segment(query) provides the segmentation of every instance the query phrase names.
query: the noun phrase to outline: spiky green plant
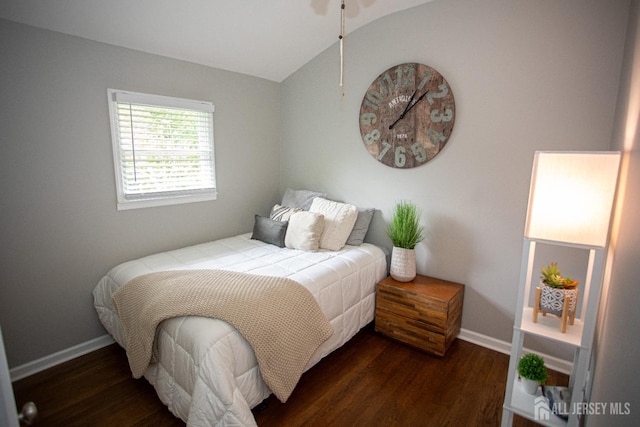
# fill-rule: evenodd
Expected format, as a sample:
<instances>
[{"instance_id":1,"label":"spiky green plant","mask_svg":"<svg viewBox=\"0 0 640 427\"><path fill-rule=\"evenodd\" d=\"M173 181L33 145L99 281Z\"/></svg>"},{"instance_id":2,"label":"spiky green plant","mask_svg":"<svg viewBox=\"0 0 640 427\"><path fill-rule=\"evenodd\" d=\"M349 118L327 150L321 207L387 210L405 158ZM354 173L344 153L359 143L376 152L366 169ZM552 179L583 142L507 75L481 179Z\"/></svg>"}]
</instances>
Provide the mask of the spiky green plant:
<instances>
[{"instance_id":1,"label":"spiky green plant","mask_svg":"<svg viewBox=\"0 0 640 427\"><path fill-rule=\"evenodd\" d=\"M556 262L553 262L541 269L542 281L549 286L555 288L564 289L568 289L575 288L579 283L578 281L574 280L569 277L563 277L558 267Z\"/></svg>"},{"instance_id":2,"label":"spiky green plant","mask_svg":"<svg viewBox=\"0 0 640 427\"><path fill-rule=\"evenodd\" d=\"M420 225L420 212L414 203L405 201L400 201L395 206L392 213L392 220L387 229L387 234L391 239L395 247L410 249L414 249L417 243L424 239L424 227Z\"/></svg>"},{"instance_id":3,"label":"spiky green plant","mask_svg":"<svg viewBox=\"0 0 640 427\"><path fill-rule=\"evenodd\" d=\"M535 353L530 353L525 355L519 360L517 368L518 374L523 378L542 383L547 379L548 373L543 359Z\"/></svg>"},{"instance_id":4,"label":"spiky green plant","mask_svg":"<svg viewBox=\"0 0 640 427\"><path fill-rule=\"evenodd\" d=\"M563 288L562 282L562 278L561 273L556 263L553 262L541 269L542 281L549 286L556 288Z\"/></svg>"}]
</instances>

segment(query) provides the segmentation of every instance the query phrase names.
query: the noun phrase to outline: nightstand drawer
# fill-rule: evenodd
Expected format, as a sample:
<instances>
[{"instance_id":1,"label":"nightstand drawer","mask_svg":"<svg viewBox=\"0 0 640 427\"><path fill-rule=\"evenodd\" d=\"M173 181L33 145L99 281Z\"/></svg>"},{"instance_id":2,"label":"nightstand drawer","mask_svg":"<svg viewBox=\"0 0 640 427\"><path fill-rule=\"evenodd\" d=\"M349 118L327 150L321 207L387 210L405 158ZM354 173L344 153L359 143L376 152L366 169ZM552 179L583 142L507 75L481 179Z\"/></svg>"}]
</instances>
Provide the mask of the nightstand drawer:
<instances>
[{"instance_id":1,"label":"nightstand drawer","mask_svg":"<svg viewBox=\"0 0 640 427\"><path fill-rule=\"evenodd\" d=\"M381 283L378 288L377 292L377 307L409 318L418 320L431 325L442 333L447 327L449 302L445 300L435 298L428 295L413 292L406 289L391 285Z\"/></svg>"},{"instance_id":2,"label":"nightstand drawer","mask_svg":"<svg viewBox=\"0 0 640 427\"><path fill-rule=\"evenodd\" d=\"M398 315L379 309L376 313L375 328L377 332L417 348L440 356L444 355L445 348L447 347L444 333L441 331L434 330L433 326L422 322Z\"/></svg>"}]
</instances>

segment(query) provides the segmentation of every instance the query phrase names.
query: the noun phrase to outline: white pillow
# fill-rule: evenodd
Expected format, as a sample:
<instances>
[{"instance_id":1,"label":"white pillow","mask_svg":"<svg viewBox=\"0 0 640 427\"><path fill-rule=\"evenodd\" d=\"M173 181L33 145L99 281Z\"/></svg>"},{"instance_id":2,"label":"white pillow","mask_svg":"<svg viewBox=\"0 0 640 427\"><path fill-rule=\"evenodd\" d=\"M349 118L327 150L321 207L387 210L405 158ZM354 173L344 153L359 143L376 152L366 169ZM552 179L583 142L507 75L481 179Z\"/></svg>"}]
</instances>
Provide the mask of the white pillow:
<instances>
[{"instance_id":1,"label":"white pillow","mask_svg":"<svg viewBox=\"0 0 640 427\"><path fill-rule=\"evenodd\" d=\"M353 205L327 200L319 197L314 199L309 210L311 212L316 212L322 214L325 219L325 223L324 230L320 239L320 248L332 250L336 251L342 249L345 245L357 218L358 212L357 208Z\"/></svg>"},{"instance_id":2,"label":"white pillow","mask_svg":"<svg viewBox=\"0 0 640 427\"><path fill-rule=\"evenodd\" d=\"M297 249L305 251L317 251L320 246L320 240L325 222L323 214L306 211L300 211L292 214L289 219L287 230L285 237L285 247L293 249Z\"/></svg>"}]
</instances>

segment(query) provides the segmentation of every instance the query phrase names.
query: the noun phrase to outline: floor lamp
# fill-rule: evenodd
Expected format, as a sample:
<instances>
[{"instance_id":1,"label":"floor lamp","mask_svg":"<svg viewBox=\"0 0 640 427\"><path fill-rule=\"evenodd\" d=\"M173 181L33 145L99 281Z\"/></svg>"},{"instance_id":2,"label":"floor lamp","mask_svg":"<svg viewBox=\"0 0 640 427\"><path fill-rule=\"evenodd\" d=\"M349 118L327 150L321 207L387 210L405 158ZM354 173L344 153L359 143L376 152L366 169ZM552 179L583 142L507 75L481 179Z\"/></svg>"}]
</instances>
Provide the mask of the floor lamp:
<instances>
[{"instance_id":1,"label":"floor lamp","mask_svg":"<svg viewBox=\"0 0 640 427\"><path fill-rule=\"evenodd\" d=\"M572 404L583 401L584 397L588 364L591 351L602 284L605 250L607 244L611 213L616 189L620 156L619 152L536 152L533 164L525 229L519 289L515 320L513 342L503 417L503 425L509 425L514 407L511 400L514 391L512 381L515 376L515 366L521 355L525 332L568 343L576 348L572 373L569 386L572 390ZM564 333L558 329L532 322L533 310L530 299L536 243L543 243L581 248L589 251L589 257L581 312L574 328ZM568 425L575 425L575 419Z\"/></svg>"}]
</instances>

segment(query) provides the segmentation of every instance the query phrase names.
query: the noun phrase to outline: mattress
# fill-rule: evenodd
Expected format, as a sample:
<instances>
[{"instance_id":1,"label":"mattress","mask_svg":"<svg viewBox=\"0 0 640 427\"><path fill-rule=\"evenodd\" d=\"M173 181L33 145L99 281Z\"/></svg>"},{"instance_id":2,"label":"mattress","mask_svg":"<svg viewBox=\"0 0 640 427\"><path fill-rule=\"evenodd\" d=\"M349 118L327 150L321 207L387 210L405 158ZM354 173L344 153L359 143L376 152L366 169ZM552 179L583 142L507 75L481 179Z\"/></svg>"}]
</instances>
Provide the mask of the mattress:
<instances>
[{"instance_id":1,"label":"mattress","mask_svg":"<svg viewBox=\"0 0 640 427\"><path fill-rule=\"evenodd\" d=\"M121 325L111 297L114 291L135 277L158 271L196 269L219 269L290 278L301 284L310 291L334 329L333 335L316 350L305 369L309 369L332 351L340 347L374 318L375 285L386 276L386 258L382 249L367 243L357 246L345 246L342 250L310 252L278 247L251 238L251 233L152 255L118 265L108 272L99 282L93 292L94 304L100 320L109 333L122 347L126 345ZM271 394L260 375L254 353L245 338L226 322L216 319L189 316L169 319L161 323L156 333L152 363L143 375L155 388L159 397L172 413L190 426L233 425L256 425L251 410Z\"/></svg>"}]
</instances>

